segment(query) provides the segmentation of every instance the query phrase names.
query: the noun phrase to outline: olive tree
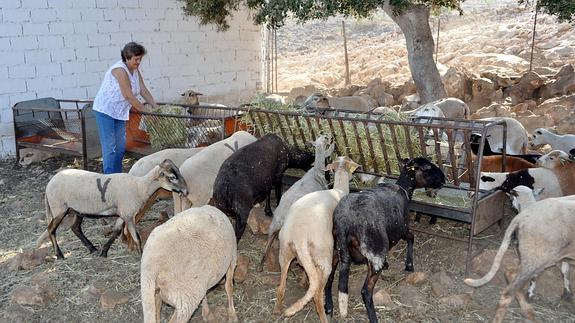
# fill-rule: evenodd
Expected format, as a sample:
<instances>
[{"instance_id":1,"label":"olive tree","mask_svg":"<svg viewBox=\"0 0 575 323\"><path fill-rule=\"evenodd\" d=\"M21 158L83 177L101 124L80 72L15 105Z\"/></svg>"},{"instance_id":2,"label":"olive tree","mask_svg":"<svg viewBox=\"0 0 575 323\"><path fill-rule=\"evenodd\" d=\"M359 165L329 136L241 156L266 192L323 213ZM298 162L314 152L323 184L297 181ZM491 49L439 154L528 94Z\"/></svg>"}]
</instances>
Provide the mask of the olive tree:
<instances>
[{"instance_id":1,"label":"olive tree","mask_svg":"<svg viewBox=\"0 0 575 323\"><path fill-rule=\"evenodd\" d=\"M229 26L227 19L235 11L239 10L242 5L253 11L253 16L255 24L265 24L270 28L280 28L285 22L286 18L292 16L302 23L313 19L324 19L339 14L361 18L368 17L375 9L382 8L400 28L405 36L410 70L422 103L433 101L446 96L439 72L433 58L434 48L434 42L429 23L429 17L432 8L446 8L458 10L462 14L460 3L465 0L177 0L184 3L183 9L185 14L200 17L200 24L215 24L218 30L226 30ZM540 0L538 4L539 8L564 20L571 20L575 11L575 0ZM529 4L531 0L518 0L519 4L524 3Z\"/></svg>"}]
</instances>

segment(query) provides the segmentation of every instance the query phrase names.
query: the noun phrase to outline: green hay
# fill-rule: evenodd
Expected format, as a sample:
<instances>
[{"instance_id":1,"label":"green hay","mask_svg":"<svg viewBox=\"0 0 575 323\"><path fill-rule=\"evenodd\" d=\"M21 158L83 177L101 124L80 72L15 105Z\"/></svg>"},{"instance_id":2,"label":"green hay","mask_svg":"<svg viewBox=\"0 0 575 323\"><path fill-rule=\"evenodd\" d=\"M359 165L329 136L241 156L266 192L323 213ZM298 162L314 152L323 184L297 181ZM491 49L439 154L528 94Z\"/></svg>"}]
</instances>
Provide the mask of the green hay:
<instances>
[{"instance_id":1,"label":"green hay","mask_svg":"<svg viewBox=\"0 0 575 323\"><path fill-rule=\"evenodd\" d=\"M156 150L160 150L168 148L185 147L187 138L187 133L185 123L185 119L165 116L160 116L144 115L143 118L149 137L152 148ZM185 111L183 107L175 105L161 105L152 112L167 115L183 115Z\"/></svg>"},{"instance_id":2,"label":"green hay","mask_svg":"<svg viewBox=\"0 0 575 323\"><path fill-rule=\"evenodd\" d=\"M301 147L308 141L313 141L319 134L331 134L332 130L327 119L310 118L309 123L304 116L282 116L274 114L258 113L258 110L264 110L282 112L300 112L305 116L306 112L289 105L284 105L264 100L255 100L254 107L251 114L247 113L242 117L241 121L261 134L275 133L291 144L296 144ZM338 153L342 155L346 155L362 165L364 171L372 172L376 170L380 173L387 173L382 146L379 140L379 132L374 123L367 123L367 128L364 122L357 122L332 120L333 131ZM398 145L394 145L391 135L392 127L386 124L381 124L381 131L385 141L384 148L387 152L389 167L393 174L399 174L399 167L396 156L396 150L403 159L409 156L406 141L407 137L403 126L393 126ZM408 121L407 117L399 115L372 115L370 120L401 121ZM415 136L411 134L413 151L415 156L419 156L421 151L418 142L413 142ZM339 116L352 118L357 117L364 118L366 117L355 113L340 113ZM372 144L373 156L368 143L368 133ZM344 138L343 133L347 136L347 144ZM357 137L354 130L354 122Z\"/></svg>"}]
</instances>

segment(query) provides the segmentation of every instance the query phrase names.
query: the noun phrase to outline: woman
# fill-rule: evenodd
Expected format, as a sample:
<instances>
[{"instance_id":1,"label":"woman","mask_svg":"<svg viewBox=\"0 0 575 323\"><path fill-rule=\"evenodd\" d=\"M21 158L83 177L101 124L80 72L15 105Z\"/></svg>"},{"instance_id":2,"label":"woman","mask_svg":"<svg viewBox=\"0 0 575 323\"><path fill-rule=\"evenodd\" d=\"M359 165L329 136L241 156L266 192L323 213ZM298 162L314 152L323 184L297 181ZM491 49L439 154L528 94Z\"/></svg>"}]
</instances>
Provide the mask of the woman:
<instances>
[{"instance_id":1,"label":"woman","mask_svg":"<svg viewBox=\"0 0 575 323\"><path fill-rule=\"evenodd\" d=\"M139 111L147 111L146 107L136 96L141 95L149 105L156 108L156 102L144 84L142 76L138 68L146 51L143 46L134 42L130 42L124 46L121 52L121 60L110 67L105 75L100 88L94 100L93 107L97 122L102 152L103 166L103 174L122 173L122 161L125 153L126 137L126 122L129 118L129 112L132 107Z\"/></svg>"}]
</instances>

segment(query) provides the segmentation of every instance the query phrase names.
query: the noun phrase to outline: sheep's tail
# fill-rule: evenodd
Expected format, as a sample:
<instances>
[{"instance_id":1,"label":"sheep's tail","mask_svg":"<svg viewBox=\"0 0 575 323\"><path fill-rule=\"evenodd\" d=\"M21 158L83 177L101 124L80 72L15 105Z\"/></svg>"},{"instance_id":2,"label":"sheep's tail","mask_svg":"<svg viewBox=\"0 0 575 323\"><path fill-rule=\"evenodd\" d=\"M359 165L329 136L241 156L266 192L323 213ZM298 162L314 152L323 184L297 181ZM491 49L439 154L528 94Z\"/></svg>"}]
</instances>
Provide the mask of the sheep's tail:
<instances>
[{"instance_id":1,"label":"sheep's tail","mask_svg":"<svg viewBox=\"0 0 575 323\"><path fill-rule=\"evenodd\" d=\"M142 271L141 276L141 298L143 311L144 323L149 323L156 322L156 319L159 313L159 309L156 306L156 297L160 297L159 294L159 290L156 289L155 279L152 279L152 277L148 277L149 273Z\"/></svg>"},{"instance_id":2,"label":"sheep's tail","mask_svg":"<svg viewBox=\"0 0 575 323\"><path fill-rule=\"evenodd\" d=\"M313 245L309 243L303 248L298 248L297 253L297 258L300 263L304 268L307 275L308 275L309 285L308 289L305 294L305 295L284 311L284 315L288 317L292 316L301 310L314 296L318 289L324 287L319 285L323 279L320 274L320 268L315 263L311 254L311 250L313 249Z\"/></svg>"},{"instance_id":3,"label":"sheep's tail","mask_svg":"<svg viewBox=\"0 0 575 323\"><path fill-rule=\"evenodd\" d=\"M40 236L36 241L36 248L40 248L44 241L46 241L49 235L47 228ZM52 215L50 206L47 197L45 196L44 200L45 200L46 220L47 222L51 221L53 217Z\"/></svg>"},{"instance_id":4,"label":"sheep's tail","mask_svg":"<svg viewBox=\"0 0 575 323\"><path fill-rule=\"evenodd\" d=\"M499 249L494 259L492 266L490 270L484 277L477 279L472 279L468 278L464 280L464 283L470 286L474 287L478 287L483 285L490 281L495 275L500 267L501 261L510 243L512 235L515 231L519 223L517 216L511 222L506 230L503 240Z\"/></svg>"}]
</instances>

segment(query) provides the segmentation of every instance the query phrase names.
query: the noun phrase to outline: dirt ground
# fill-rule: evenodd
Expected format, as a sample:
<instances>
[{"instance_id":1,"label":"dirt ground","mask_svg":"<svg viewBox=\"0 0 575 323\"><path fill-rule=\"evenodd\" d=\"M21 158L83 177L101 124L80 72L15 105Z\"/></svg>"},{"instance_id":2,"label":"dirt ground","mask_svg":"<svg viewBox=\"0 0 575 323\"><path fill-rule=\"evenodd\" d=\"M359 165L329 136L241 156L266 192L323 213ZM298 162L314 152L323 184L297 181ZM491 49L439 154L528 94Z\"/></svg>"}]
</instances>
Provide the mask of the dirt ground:
<instances>
[{"instance_id":1,"label":"dirt ground","mask_svg":"<svg viewBox=\"0 0 575 323\"><path fill-rule=\"evenodd\" d=\"M58 240L66 256L66 260L48 261L28 270L9 270L11 261L17 253L34 247L35 240L45 228L43 193L49 178L61 167L80 167L79 160L63 157L51 159L25 168L16 165L13 159L0 161L0 321L15 322L142 322L139 280L139 255L118 241L112 246L107 259L92 255L68 229L59 233ZM481 322L491 320L501 288L491 284L475 290L462 284L464 276L465 244L416 232L415 255L415 270L428 274L425 283L415 286L405 283L406 274L403 270L406 245L401 243L390 253L390 269L383 272L376 286L376 290L385 289L391 296L392 302L387 306L377 306L377 315L381 321L396 322ZM255 236L247 229L239 245L239 252L250 259L248 278L244 282L235 284L234 297L238 317L241 322L316 322L317 316L311 303L295 316L289 319L272 314L279 275L275 273L259 272L255 268L263 250L266 236ZM360 294L366 270L365 266L353 266L350 281L350 309L347 319L342 319L336 311L334 322L366 322L367 318ZM572 305L558 300L536 296L532 302L541 321L575 321L575 310ZM43 287L54 292L53 297L44 305L23 305L11 304L12 292L20 286L33 286L41 274L47 274ZM471 295L468 305L448 305L433 294L430 277L441 270L454 281L448 288L450 295ZM129 298L128 302L111 310L102 309L99 300L90 293L90 286L98 286L104 290L116 291ZM429 227L424 218L424 223L416 226L452 236L465 237L468 231L468 225L440 219L437 225ZM289 305L304 294L306 288L298 285L302 270L292 263L286 294L286 304ZM103 235L105 226L101 220L87 220L83 222L86 235L100 248L108 238ZM226 311L226 299L223 287L217 287L208 294L210 305L222 322ZM477 241L491 244L490 248L496 248L502 236L502 229L495 225L480 236ZM139 226L148 227L157 220L162 209L172 210L169 202L158 202ZM513 303L506 317L511 322L522 320L517 303ZM162 313L163 319L168 320L173 309L165 305ZM192 319L193 323L201 321L201 312L197 310ZM90 165L91 170L98 170L99 162L93 161ZM127 169L134 160L129 160L125 165ZM508 216L504 221L503 228L509 222ZM337 305L336 291L333 299Z\"/></svg>"}]
</instances>

